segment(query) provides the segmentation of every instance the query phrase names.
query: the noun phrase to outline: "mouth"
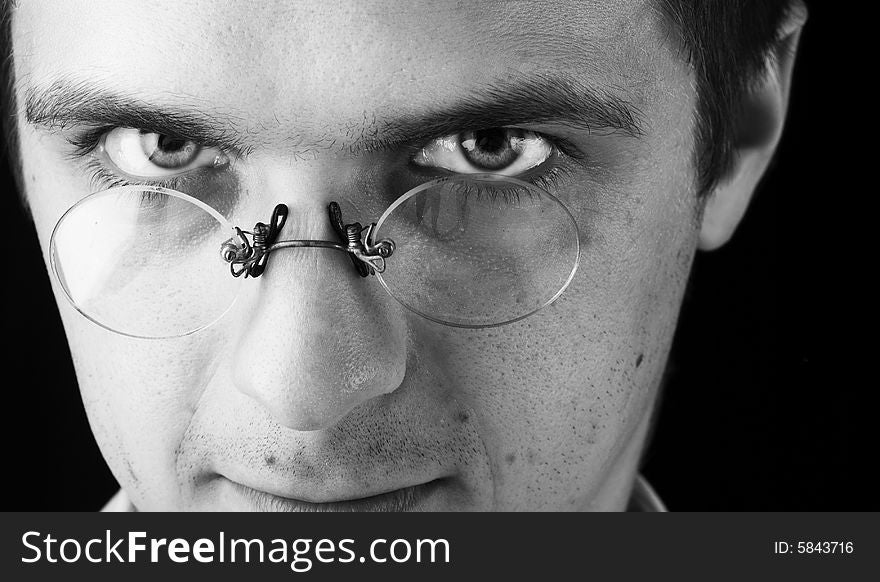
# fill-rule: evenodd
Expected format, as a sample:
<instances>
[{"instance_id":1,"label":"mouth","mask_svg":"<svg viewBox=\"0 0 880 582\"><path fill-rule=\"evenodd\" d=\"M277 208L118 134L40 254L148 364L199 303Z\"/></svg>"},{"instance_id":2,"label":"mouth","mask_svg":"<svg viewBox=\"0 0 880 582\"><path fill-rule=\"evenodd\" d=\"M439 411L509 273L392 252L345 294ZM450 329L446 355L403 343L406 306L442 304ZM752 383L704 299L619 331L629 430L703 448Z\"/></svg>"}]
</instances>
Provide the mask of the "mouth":
<instances>
[{"instance_id":1,"label":"mouth","mask_svg":"<svg viewBox=\"0 0 880 582\"><path fill-rule=\"evenodd\" d=\"M438 494L443 486L445 479L437 479L421 484L405 487L367 496L323 502L316 502L282 496L245 485L227 478L222 479L230 485L234 495L239 501L236 505L244 504L250 511L281 512L405 512L422 510L431 505L430 500Z\"/></svg>"}]
</instances>

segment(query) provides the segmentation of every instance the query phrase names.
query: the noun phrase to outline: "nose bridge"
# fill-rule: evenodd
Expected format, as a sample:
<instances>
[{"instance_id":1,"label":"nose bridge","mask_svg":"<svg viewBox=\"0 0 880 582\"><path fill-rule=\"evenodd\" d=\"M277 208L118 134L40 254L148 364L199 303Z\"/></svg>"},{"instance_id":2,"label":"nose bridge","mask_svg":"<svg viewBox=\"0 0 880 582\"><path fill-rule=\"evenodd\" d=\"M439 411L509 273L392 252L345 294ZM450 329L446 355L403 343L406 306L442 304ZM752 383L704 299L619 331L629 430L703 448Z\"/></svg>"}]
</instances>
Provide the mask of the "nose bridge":
<instances>
[{"instance_id":1,"label":"nose bridge","mask_svg":"<svg viewBox=\"0 0 880 582\"><path fill-rule=\"evenodd\" d=\"M281 425L300 430L316 430L330 426L362 402L392 391L400 385L405 374L405 331L400 321L395 321L394 310L373 277L361 278L355 271L346 253L325 248L286 248L271 252L265 273L260 278L244 281L245 285L256 285L235 355L234 380L238 389L260 402ZM290 206L290 215L277 240L305 239L337 241L324 201Z\"/></svg>"},{"instance_id":2,"label":"nose bridge","mask_svg":"<svg viewBox=\"0 0 880 582\"><path fill-rule=\"evenodd\" d=\"M279 241L295 239L302 240L325 240L335 242L340 242L333 228L329 217L328 204L322 200L312 201L306 204L299 204L288 207L288 215L284 226L277 237ZM279 249L278 254L290 254ZM307 256L304 258L312 258Z\"/></svg>"}]
</instances>

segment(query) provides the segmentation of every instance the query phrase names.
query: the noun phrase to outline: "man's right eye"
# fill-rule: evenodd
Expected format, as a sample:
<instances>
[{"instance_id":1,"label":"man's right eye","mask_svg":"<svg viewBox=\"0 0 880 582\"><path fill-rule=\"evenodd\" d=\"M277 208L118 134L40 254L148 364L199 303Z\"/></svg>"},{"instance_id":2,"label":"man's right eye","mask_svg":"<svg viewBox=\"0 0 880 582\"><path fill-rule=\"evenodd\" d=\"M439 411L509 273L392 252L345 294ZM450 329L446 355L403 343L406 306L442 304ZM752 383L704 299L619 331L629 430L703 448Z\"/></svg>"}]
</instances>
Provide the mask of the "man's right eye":
<instances>
[{"instance_id":1,"label":"man's right eye","mask_svg":"<svg viewBox=\"0 0 880 582\"><path fill-rule=\"evenodd\" d=\"M218 166L228 162L228 157L218 148L205 148L191 140L130 128L116 128L105 134L99 147L114 166L121 172L130 176L151 179L172 177L194 169Z\"/></svg>"}]
</instances>

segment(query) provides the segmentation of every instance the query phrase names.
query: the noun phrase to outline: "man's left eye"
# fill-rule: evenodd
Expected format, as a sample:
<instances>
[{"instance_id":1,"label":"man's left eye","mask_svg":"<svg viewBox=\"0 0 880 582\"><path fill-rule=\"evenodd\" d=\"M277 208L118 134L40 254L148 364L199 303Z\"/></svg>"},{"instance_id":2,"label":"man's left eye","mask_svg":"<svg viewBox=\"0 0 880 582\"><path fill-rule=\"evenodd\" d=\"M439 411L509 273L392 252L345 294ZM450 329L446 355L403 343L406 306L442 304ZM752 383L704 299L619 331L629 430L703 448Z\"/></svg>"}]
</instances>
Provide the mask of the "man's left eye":
<instances>
[{"instance_id":1,"label":"man's left eye","mask_svg":"<svg viewBox=\"0 0 880 582\"><path fill-rule=\"evenodd\" d=\"M470 131L435 139L417 152L412 161L418 166L443 168L452 172L464 174L481 173L491 173L515 176L538 166L544 162L553 154L554 147L549 140L534 132L513 128L492 128L486 130Z\"/></svg>"},{"instance_id":2,"label":"man's left eye","mask_svg":"<svg viewBox=\"0 0 880 582\"><path fill-rule=\"evenodd\" d=\"M218 148L205 148L190 140L129 128L115 128L103 136L102 145L104 154L118 169L128 175L145 178L157 178L171 176L201 167L215 166L224 161L226 157Z\"/></svg>"}]
</instances>

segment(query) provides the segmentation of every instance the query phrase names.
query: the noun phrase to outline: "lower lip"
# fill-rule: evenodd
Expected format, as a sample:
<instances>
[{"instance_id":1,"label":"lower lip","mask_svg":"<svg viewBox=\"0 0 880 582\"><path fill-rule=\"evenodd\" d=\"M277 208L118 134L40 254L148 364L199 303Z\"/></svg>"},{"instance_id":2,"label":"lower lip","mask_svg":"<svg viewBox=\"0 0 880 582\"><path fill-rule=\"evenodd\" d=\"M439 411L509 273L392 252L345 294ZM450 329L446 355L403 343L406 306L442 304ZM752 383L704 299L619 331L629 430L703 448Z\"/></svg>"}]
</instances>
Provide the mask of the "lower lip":
<instances>
[{"instance_id":1,"label":"lower lip","mask_svg":"<svg viewBox=\"0 0 880 582\"><path fill-rule=\"evenodd\" d=\"M244 498L253 511L278 512L401 512L416 511L426 508L431 497L437 494L442 486L442 480L438 479L424 484L396 490L386 493L363 498L323 503L316 503L278 496L262 491L254 489L233 481L228 481L237 493Z\"/></svg>"}]
</instances>

